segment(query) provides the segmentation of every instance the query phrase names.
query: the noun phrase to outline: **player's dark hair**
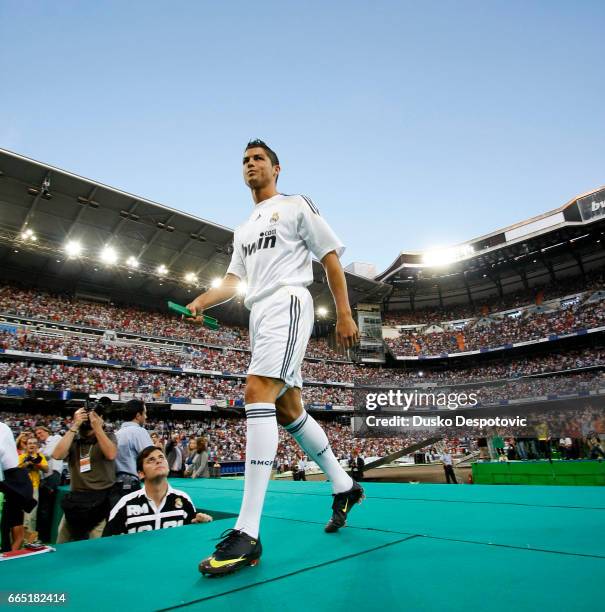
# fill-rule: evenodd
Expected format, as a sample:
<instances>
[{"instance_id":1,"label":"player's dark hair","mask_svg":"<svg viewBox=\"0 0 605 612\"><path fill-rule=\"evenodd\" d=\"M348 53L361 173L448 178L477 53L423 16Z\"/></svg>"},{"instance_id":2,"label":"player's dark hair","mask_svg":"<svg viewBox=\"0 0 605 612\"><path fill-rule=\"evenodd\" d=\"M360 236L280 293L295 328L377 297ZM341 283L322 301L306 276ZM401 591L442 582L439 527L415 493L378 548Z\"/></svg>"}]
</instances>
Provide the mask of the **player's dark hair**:
<instances>
[{"instance_id":1,"label":"player's dark hair","mask_svg":"<svg viewBox=\"0 0 605 612\"><path fill-rule=\"evenodd\" d=\"M138 472L143 472L143 464L145 459L154 451L160 451L165 457L165 453L159 447L152 445L146 447L141 451L137 457L136 466Z\"/></svg>"},{"instance_id":2,"label":"player's dark hair","mask_svg":"<svg viewBox=\"0 0 605 612\"><path fill-rule=\"evenodd\" d=\"M276 153L263 141L259 139L256 139L249 141L245 149L246 150L253 148L263 148L268 155L272 165L273 166L279 165L279 160Z\"/></svg>"},{"instance_id":3,"label":"player's dark hair","mask_svg":"<svg viewBox=\"0 0 605 612\"><path fill-rule=\"evenodd\" d=\"M124 414L124 420L132 421L139 413L143 414L145 409L145 405L143 401L135 398L130 400L125 404L123 412Z\"/></svg>"}]
</instances>

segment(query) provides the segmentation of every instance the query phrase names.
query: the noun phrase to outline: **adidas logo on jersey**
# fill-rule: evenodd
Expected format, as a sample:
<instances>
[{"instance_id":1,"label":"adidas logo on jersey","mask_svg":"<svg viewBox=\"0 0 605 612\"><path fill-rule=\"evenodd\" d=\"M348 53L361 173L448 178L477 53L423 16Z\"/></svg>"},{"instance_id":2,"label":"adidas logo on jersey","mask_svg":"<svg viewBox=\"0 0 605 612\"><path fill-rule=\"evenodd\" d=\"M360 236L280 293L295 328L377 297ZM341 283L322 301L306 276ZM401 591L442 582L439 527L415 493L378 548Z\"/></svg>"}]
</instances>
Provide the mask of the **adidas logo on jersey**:
<instances>
[{"instance_id":1,"label":"adidas logo on jersey","mask_svg":"<svg viewBox=\"0 0 605 612\"><path fill-rule=\"evenodd\" d=\"M260 232L258 241L243 245L243 251L244 257L251 256L259 250L273 248L276 246L276 230L270 230L265 232Z\"/></svg>"}]
</instances>

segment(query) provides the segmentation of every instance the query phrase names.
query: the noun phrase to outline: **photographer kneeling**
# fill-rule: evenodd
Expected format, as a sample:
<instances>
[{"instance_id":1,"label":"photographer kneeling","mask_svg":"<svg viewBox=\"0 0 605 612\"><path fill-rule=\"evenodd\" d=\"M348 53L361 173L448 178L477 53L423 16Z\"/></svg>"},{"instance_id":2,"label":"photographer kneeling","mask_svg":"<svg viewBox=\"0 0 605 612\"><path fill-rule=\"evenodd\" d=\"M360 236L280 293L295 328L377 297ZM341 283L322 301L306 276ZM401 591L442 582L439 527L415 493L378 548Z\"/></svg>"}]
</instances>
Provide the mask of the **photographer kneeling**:
<instances>
[{"instance_id":1,"label":"photographer kneeling","mask_svg":"<svg viewBox=\"0 0 605 612\"><path fill-rule=\"evenodd\" d=\"M96 538L100 538L110 510L109 493L116 479L115 462L117 451L117 444L115 436L104 431L102 415L103 406L100 402L91 410L81 408L75 411L71 426L53 451L53 458L59 460L67 458L71 479L70 491L62 501L64 515L60 522L57 543Z\"/></svg>"}]
</instances>

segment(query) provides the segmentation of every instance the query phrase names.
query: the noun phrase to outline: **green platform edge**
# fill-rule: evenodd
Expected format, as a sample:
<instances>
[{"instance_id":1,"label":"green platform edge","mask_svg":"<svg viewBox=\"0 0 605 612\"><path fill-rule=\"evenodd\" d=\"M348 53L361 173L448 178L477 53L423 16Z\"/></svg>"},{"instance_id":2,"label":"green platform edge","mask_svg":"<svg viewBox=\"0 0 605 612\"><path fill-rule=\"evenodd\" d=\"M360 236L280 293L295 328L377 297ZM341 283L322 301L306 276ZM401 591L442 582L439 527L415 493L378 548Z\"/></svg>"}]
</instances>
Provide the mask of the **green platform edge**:
<instances>
[{"instance_id":1,"label":"green platform edge","mask_svg":"<svg viewBox=\"0 0 605 612\"><path fill-rule=\"evenodd\" d=\"M605 462L588 460L566 461L544 461L535 461L478 462L472 464L473 481L477 484L508 484L541 485L585 486L605 486Z\"/></svg>"}]
</instances>

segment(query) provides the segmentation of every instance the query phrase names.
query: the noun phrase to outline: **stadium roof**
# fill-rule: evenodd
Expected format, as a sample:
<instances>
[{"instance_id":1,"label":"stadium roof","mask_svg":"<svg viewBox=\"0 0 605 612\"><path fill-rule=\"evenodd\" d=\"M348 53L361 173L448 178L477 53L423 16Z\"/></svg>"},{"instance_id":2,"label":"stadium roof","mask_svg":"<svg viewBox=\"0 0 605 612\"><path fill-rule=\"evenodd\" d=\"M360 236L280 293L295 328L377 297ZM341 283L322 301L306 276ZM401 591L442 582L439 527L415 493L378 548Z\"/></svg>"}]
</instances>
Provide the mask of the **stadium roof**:
<instances>
[{"instance_id":1,"label":"stadium roof","mask_svg":"<svg viewBox=\"0 0 605 612\"><path fill-rule=\"evenodd\" d=\"M167 299L185 302L226 272L232 251L233 229L194 216L0 148L0 261L4 277L82 295L157 306ZM351 303L380 300L392 290L388 285L347 272ZM316 301L330 307L331 299L321 264L314 262L315 282L310 289ZM120 256L116 265L103 265L97 255L107 246L113 247ZM220 316L242 320L241 307L234 302L218 311ZM80 257L67 258L64 248L68 241L78 241L84 249ZM138 269L125 263L128 256L138 261ZM196 276L188 285L184 280L186 272ZM166 266L167 272L160 274L156 268Z\"/></svg>"},{"instance_id":2,"label":"stadium roof","mask_svg":"<svg viewBox=\"0 0 605 612\"><path fill-rule=\"evenodd\" d=\"M416 252L402 252L388 269L377 276L377 280L392 284L394 289L388 300L391 309L408 308L414 303L414 307L454 304L510 293L522 289L554 281L558 278L587 272L604 266L605 260L605 242L601 239L605 230L605 186L573 198L561 207L502 229L444 250L426 253Z\"/></svg>"}]
</instances>

